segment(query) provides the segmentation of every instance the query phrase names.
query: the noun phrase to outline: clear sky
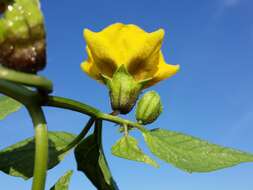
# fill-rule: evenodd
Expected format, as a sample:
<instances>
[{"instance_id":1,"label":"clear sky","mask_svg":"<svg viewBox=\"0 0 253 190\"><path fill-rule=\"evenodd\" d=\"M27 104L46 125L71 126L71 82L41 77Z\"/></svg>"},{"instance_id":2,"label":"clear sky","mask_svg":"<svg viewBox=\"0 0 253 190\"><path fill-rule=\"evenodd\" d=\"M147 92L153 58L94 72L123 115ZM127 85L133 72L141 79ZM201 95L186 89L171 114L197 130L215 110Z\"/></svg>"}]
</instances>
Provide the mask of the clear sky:
<instances>
[{"instance_id":1,"label":"clear sky","mask_svg":"<svg viewBox=\"0 0 253 190\"><path fill-rule=\"evenodd\" d=\"M167 62L181 65L181 70L176 76L160 83L152 88L160 93L164 106L164 111L160 118L150 128L160 127L177 131L196 136L211 142L247 151L253 152L253 84L253 0L197 0L193 1L185 0L92 0L88 1L78 0L72 1L66 0L56 1L42 0L42 6L46 20L48 43L48 66L41 74L46 76L54 82L54 94L73 98L90 104L106 112L110 111L109 101L106 87L87 77L80 69L80 64L87 56L85 52L85 44L82 34L82 29L87 28L98 31L110 24L117 22L130 23L136 24L150 32L162 27L167 31L162 49ZM110 148L120 136L113 124L105 122L104 131L104 147L113 175L121 190L137 190L141 189L150 190L215 190L253 190L253 163L242 164L233 168L204 174L187 174L157 159L161 169L155 169L147 165L114 157L110 153ZM27 114L24 109L0 122L0 149L33 135L33 129ZM48 118L48 125L50 130L62 130L77 134L81 129L87 118L79 114L57 109L45 108ZM67 170L76 168L72 152L60 165L49 171L47 189ZM21 179L15 179L0 172L0 190L30 189L31 180L25 182ZM70 190L91 190L95 189L82 173L75 171L70 186ZM149 154L139 133L133 131L132 135L140 139L142 148ZM129 119L133 119L133 115L130 115Z\"/></svg>"}]
</instances>

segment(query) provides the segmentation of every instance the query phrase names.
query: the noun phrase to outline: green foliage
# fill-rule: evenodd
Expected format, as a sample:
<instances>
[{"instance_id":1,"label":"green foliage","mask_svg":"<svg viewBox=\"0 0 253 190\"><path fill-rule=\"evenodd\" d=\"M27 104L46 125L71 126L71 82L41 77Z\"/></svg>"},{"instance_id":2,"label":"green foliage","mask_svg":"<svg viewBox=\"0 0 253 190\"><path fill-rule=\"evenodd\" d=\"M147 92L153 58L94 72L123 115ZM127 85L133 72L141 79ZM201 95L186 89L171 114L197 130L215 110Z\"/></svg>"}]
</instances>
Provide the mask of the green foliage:
<instances>
[{"instance_id":1,"label":"green foliage","mask_svg":"<svg viewBox=\"0 0 253 190\"><path fill-rule=\"evenodd\" d=\"M34 161L35 149L34 142L34 138L29 138L25 140L8 147L0 152L0 170L7 174L12 176L21 177L24 179L30 179L33 175ZM72 141L75 137L74 135L69 133L63 132L49 132L49 158L48 169L55 167L64 157L66 153L61 152L60 150Z\"/></svg>"},{"instance_id":2,"label":"green foliage","mask_svg":"<svg viewBox=\"0 0 253 190\"><path fill-rule=\"evenodd\" d=\"M207 142L194 137L185 135L177 132L174 132L162 129L156 129L149 132L144 132L143 134L146 142L152 153L161 159L185 171L190 172L208 172L224 168L233 166L245 162L253 162L253 155L251 154L213 144Z\"/></svg>"},{"instance_id":3,"label":"green foliage","mask_svg":"<svg viewBox=\"0 0 253 190\"><path fill-rule=\"evenodd\" d=\"M75 157L77 162L78 170L83 172L87 176L97 189L106 190L118 190L118 188L111 175L107 162L105 158L100 140L98 140L96 135L92 134L85 139L76 147L75 152Z\"/></svg>"},{"instance_id":4,"label":"green foliage","mask_svg":"<svg viewBox=\"0 0 253 190\"><path fill-rule=\"evenodd\" d=\"M0 171L9 175L29 179L34 175L32 189L44 190L46 178L46 170L54 167L61 162L68 151L75 146L75 154L78 170L83 172L98 190L118 190L117 185L113 179L103 151L102 140L102 119L113 122L125 127L126 133L112 148L112 154L119 157L145 163L158 168L158 164L147 155L139 148L137 140L127 134L127 129L137 128L142 132L146 142L152 153L161 159L187 172L208 172L236 165L245 162L253 162L253 155L251 154L209 143L194 137L162 129L148 131L143 125L149 124L156 120L162 111L162 104L159 95L153 91L146 93L139 101L136 111L136 122L131 121L117 117L115 113L127 114L132 110L141 91L152 78L138 81L122 66L117 69L113 67L108 69L116 70L111 77L102 75L105 83L109 89L113 114L106 114L95 108L77 101L48 95L52 90L51 81L35 75L37 71L42 70L46 64L46 34L43 15L40 9L39 0L0 0L0 62L1 66L0 85L0 93L7 94L23 103L29 112L34 124L36 141L32 138L19 142L0 151ZM96 120L95 129L93 134L82 140L89 130L93 122L77 136L64 132L51 132L47 134L46 119L41 106L52 106L79 112L91 116L91 120ZM0 96L0 120L21 108L22 104L6 96ZM67 171L50 190L68 190L70 181L73 171ZM141 60L137 57L134 61L141 70ZM34 73L29 75L23 72ZM25 85L33 88L24 88ZM10 71L13 69L18 71Z\"/></svg>"},{"instance_id":5,"label":"green foliage","mask_svg":"<svg viewBox=\"0 0 253 190\"><path fill-rule=\"evenodd\" d=\"M146 163L155 167L159 167L158 164L147 155L143 153L141 149L138 146L138 141L134 138L128 135L129 136L124 136L118 141L116 143L112 148L112 154L119 157L127 159Z\"/></svg>"},{"instance_id":6,"label":"green foliage","mask_svg":"<svg viewBox=\"0 0 253 190\"><path fill-rule=\"evenodd\" d=\"M0 120L2 120L7 116L12 113L18 111L21 107L23 105L18 102L14 100L13 99L6 96L0 96Z\"/></svg>"},{"instance_id":7,"label":"green foliage","mask_svg":"<svg viewBox=\"0 0 253 190\"><path fill-rule=\"evenodd\" d=\"M69 189L68 187L70 182L71 176L72 178L73 171L71 170L69 171L68 171L58 180L54 186L49 189L52 190L67 190Z\"/></svg>"}]
</instances>

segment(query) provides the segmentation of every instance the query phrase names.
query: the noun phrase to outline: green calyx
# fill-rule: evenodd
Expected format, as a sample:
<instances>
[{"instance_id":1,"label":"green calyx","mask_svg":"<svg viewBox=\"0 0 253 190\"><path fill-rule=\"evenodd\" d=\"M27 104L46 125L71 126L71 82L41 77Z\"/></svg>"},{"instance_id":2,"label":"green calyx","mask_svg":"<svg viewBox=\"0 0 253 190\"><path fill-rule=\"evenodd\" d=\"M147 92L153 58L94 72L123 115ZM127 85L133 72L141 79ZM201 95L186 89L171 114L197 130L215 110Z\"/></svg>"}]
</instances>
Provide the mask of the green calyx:
<instances>
[{"instance_id":1,"label":"green calyx","mask_svg":"<svg viewBox=\"0 0 253 190\"><path fill-rule=\"evenodd\" d=\"M122 114L126 114L130 112L136 103L136 101L142 89L143 85L143 83L137 82L133 77L131 74L130 75L124 66L125 65L121 65L118 69L113 75L112 78L106 77L108 76L103 76L105 84L106 84L109 90L110 97L112 109L115 111L117 111Z\"/></svg>"},{"instance_id":2,"label":"green calyx","mask_svg":"<svg viewBox=\"0 0 253 190\"><path fill-rule=\"evenodd\" d=\"M154 91L150 91L146 93L145 93L143 97L138 101L138 103L136 111L136 120L140 123L145 125L153 122L158 118L162 111L162 103L160 97L158 93Z\"/></svg>"}]
</instances>

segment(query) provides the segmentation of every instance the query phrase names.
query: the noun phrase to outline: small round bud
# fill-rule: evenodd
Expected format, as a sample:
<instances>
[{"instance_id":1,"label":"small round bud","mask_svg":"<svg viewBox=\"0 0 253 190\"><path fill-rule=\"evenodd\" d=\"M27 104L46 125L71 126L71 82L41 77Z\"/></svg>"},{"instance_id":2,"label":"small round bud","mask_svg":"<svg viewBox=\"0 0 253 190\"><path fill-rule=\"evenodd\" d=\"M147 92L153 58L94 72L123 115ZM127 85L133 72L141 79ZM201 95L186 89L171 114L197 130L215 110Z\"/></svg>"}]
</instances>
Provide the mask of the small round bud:
<instances>
[{"instance_id":1,"label":"small round bud","mask_svg":"<svg viewBox=\"0 0 253 190\"><path fill-rule=\"evenodd\" d=\"M138 103L136 111L136 120L141 123L145 125L153 122L158 118L162 111L162 105L161 100L159 94L154 91L150 91L146 93L145 93L143 97L138 101Z\"/></svg>"},{"instance_id":2,"label":"small round bud","mask_svg":"<svg viewBox=\"0 0 253 190\"><path fill-rule=\"evenodd\" d=\"M142 88L142 84L137 82L127 71L124 66L123 64L118 70L114 73L112 78L109 78L105 76L104 77L105 82L109 90L110 97L112 109L121 113L122 114L126 114L130 112L135 104L138 97Z\"/></svg>"}]
</instances>

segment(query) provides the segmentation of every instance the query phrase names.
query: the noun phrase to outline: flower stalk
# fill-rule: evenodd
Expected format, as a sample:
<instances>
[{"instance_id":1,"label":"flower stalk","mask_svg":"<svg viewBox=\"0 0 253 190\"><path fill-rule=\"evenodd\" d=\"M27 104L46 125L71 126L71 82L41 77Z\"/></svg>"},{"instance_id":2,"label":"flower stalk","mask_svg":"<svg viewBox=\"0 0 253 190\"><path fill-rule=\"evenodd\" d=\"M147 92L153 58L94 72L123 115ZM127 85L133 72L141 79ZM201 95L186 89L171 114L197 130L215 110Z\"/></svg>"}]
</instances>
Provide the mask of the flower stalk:
<instances>
[{"instance_id":1,"label":"flower stalk","mask_svg":"<svg viewBox=\"0 0 253 190\"><path fill-rule=\"evenodd\" d=\"M44 91L48 93L52 92L53 87L52 82L44 77L32 74L21 72L20 72L6 68L0 65L0 79L6 80L12 82L13 82L24 85L38 88L39 90Z\"/></svg>"},{"instance_id":2,"label":"flower stalk","mask_svg":"<svg viewBox=\"0 0 253 190\"><path fill-rule=\"evenodd\" d=\"M46 120L43 112L40 106L36 105L32 105L27 108L32 119L34 127L35 133L35 155L34 170L33 179L32 190L43 190L45 189L46 177L47 173L48 153L48 134Z\"/></svg>"},{"instance_id":3,"label":"flower stalk","mask_svg":"<svg viewBox=\"0 0 253 190\"><path fill-rule=\"evenodd\" d=\"M88 121L83 129L77 137L65 147L58 151L60 155L61 154L67 152L79 144L81 141L87 134L91 128L95 121L95 120L93 117L88 120L90 121Z\"/></svg>"},{"instance_id":4,"label":"flower stalk","mask_svg":"<svg viewBox=\"0 0 253 190\"><path fill-rule=\"evenodd\" d=\"M96 119L100 119L108 121L122 125L126 124L127 126L136 128L144 132L147 130L140 124L129 120L128 120L109 114L104 113L97 109L93 107L83 103L73 100L66 98L54 96L48 96L48 99L43 106L56 107L74 111L93 117Z\"/></svg>"}]
</instances>

